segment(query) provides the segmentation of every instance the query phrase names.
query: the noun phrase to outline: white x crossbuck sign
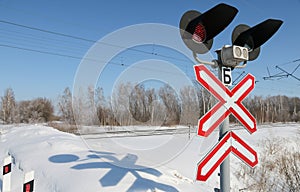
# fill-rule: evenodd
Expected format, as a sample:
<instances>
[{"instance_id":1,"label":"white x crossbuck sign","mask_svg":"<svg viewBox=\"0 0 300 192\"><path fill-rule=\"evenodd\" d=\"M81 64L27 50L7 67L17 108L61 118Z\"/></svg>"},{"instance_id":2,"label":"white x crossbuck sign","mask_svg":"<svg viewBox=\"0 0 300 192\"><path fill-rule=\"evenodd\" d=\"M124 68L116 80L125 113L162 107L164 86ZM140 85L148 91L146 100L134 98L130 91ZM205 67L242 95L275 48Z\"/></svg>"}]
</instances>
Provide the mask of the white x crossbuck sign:
<instances>
[{"instance_id":1,"label":"white x crossbuck sign","mask_svg":"<svg viewBox=\"0 0 300 192\"><path fill-rule=\"evenodd\" d=\"M231 90L224 86L220 80L211 72L203 65L195 65L194 68L196 76L197 81L203 86L220 101L212 108L199 120L198 125L198 135L207 137L215 128L219 126L228 115L232 113L245 127L250 133L256 132L256 120L251 114L245 107L242 103L243 99L254 89L255 79L254 75L248 74Z\"/></svg>"}]
</instances>

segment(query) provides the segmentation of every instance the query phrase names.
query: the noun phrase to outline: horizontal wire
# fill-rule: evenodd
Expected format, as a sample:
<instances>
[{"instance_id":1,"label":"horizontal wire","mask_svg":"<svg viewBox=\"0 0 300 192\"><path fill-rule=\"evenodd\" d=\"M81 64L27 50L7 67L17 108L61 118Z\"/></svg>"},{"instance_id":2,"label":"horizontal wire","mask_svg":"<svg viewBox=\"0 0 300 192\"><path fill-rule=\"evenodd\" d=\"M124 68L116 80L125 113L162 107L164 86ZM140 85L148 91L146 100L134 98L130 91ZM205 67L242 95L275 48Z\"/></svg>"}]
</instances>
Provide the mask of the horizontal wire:
<instances>
[{"instance_id":1,"label":"horizontal wire","mask_svg":"<svg viewBox=\"0 0 300 192\"><path fill-rule=\"evenodd\" d=\"M130 47L130 48L122 46L104 42L97 41L92 39L89 39L77 36L67 34L53 31L43 29L26 25L20 24L17 23L4 20L0 20L0 23L2 23L10 25L28 29L37 31L50 34L56 35L60 36L74 39L88 42L92 43L101 44L107 46L130 50L142 53L147 54L153 55L153 52L150 52L134 48ZM184 59L166 55L157 53L156 55L162 57L179 61L190 62L188 59ZM155 45L157 44L152 44Z\"/></svg>"},{"instance_id":2,"label":"horizontal wire","mask_svg":"<svg viewBox=\"0 0 300 192\"><path fill-rule=\"evenodd\" d=\"M178 73L174 73L167 71L163 71L160 69L155 70L152 68L141 67L137 66L133 66L121 63L119 63L111 61L105 61L97 59L90 58L86 58L70 55L57 53L55 52L44 51L35 49L21 47L12 45L4 44L0 44L0 47L3 47L15 49L26 51L35 52L43 54L47 54L49 55L65 57L74 59L83 60L87 60L95 62L107 63L119 66L127 67L131 67L143 70L150 71L162 72L164 73L178 76Z\"/></svg>"}]
</instances>

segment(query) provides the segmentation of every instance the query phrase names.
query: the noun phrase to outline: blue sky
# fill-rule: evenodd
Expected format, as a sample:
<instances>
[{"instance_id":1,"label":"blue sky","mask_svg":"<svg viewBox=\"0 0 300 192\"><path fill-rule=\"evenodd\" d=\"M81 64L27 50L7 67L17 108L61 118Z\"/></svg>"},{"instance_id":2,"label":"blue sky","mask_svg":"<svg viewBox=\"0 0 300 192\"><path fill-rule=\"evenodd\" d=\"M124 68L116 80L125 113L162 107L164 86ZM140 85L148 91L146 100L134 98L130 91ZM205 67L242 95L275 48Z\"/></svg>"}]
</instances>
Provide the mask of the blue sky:
<instances>
[{"instance_id":1,"label":"blue sky","mask_svg":"<svg viewBox=\"0 0 300 192\"><path fill-rule=\"evenodd\" d=\"M123 27L136 24L147 23L159 23L171 25L177 27L183 12L193 9L203 12L222 2L214 0L193 0L139 1L135 0L129 1L114 0L106 1L100 1L92 0L88 1L54 0L50 1L42 0L0 0L0 20L19 24L93 40L98 40L111 33ZM76 58L58 56L22 50L0 46L1 67L0 72L0 95L3 95L5 89L10 87L14 90L17 100L22 100L40 97L46 97L52 99L56 99L58 95L62 93L65 87L72 87L76 72L82 58L93 44L93 42L83 41L10 25L0 22L0 44L37 50L50 53L57 53L68 56L75 56ZM293 62L285 65L281 65L300 58L300 51L299 47L300 41L299 12L300 0L291 0L287 1L279 0L273 1L245 0L233 1L223 1L223 2L238 8L239 12L232 23L221 33L214 40L212 51L231 43L231 33L235 26L242 23L252 26L269 18L281 19L285 22L280 29L262 48L259 58L249 63L245 71L253 74L259 82L257 84L253 94L260 95L270 95L283 94L293 96L300 96L299 88L300 82L291 78L270 81L266 81L262 78L267 75L267 66L272 74L280 72L274 66L279 65L291 72L300 62ZM115 58L114 62L127 65L144 57L141 53L128 52ZM159 54L171 54L161 48L155 45L138 48L147 52L153 51ZM104 87L111 86L112 79L101 78L99 84ZM183 63L183 67L191 77L192 63ZM114 69L107 68L107 77ZM300 77L300 68L294 75ZM123 69L117 66L119 74ZM152 59L164 59L154 57Z\"/></svg>"}]
</instances>

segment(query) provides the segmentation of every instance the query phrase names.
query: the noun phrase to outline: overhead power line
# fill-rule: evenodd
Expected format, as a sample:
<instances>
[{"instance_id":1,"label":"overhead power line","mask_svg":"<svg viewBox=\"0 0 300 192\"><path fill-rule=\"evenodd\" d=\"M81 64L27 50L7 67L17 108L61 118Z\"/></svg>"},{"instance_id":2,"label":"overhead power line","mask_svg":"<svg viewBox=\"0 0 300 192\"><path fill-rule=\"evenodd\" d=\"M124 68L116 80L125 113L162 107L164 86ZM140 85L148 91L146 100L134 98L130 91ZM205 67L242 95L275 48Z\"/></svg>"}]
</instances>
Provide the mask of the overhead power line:
<instances>
[{"instance_id":1,"label":"overhead power line","mask_svg":"<svg viewBox=\"0 0 300 192\"><path fill-rule=\"evenodd\" d=\"M150 55L154 55L170 59L173 59L178 61L189 62L190 64L190 61L186 59L180 58L175 57L157 53L152 52L148 51L140 50L140 49L124 47L119 45L108 43L103 42L85 38L68 34L64 33L57 32L30 26L17 23L4 20L0 20L0 23L2 23L10 25L28 29L37 31L41 32L55 35L65 37L83 41L91 43L95 43L100 44L107 46L115 47L125 49L134 51ZM154 43L153 45L155 45Z\"/></svg>"},{"instance_id":2,"label":"overhead power line","mask_svg":"<svg viewBox=\"0 0 300 192\"><path fill-rule=\"evenodd\" d=\"M265 80L269 80L285 78L292 77L297 80L300 81L300 78L294 75L296 71L297 71L300 66L300 63L298 63L298 65L289 72L289 70L283 69L284 68L280 66L286 66L287 64L296 63L300 61L300 59L296 59L296 60L291 61L277 65L274 67L277 69L281 71L281 72L274 74L270 74L270 72L268 68L267 67L268 75L268 76L262 78Z\"/></svg>"},{"instance_id":3,"label":"overhead power line","mask_svg":"<svg viewBox=\"0 0 300 192\"><path fill-rule=\"evenodd\" d=\"M157 50L153 47L158 45L154 44L152 44L148 46L153 46L151 51L147 51L131 47L129 48L118 45L103 42L78 36L68 34L55 31L48 30L36 27L26 25L13 22L5 20L0 20L0 23L27 29L36 31L48 34L50 34L63 37L82 41L90 43L95 43L113 47L121 48L125 50L129 50L145 54L158 56L161 57L174 60L179 61L178 65L179 64L185 67L189 64L195 64L191 60L183 58L180 58L163 54L158 53L158 50ZM18 45L11 45L2 43L0 46L3 47L11 48L20 50L33 52L63 57L82 60L84 58L70 54L60 53L62 52L57 50L53 51L36 49L37 48L30 48ZM123 63L118 63L109 61L102 61L98 59L94 58L85 58L84 59L99 62L105 62L116 65L123 66L130 66ZM28 34L27 32L27 35L32 35L32 37L26 37L28 38L37 40L36 34ZM52 40L66 42L66 41L59 39L54 39L52 38L48 40ZM20 34L25 38L24 33L17 31L14 32ZM67 43L71 43L73 42L69 42ZM40 47L40 43L38 46ZM48 39L48 36L47 38L44 39ZM28 41L28 39L25 40Z\"/></svg>"},{"instance_id":4,"label":"overhead power line","mask_svg":"<svg viewBox=\"0 0 300 192\"><path fill-rule=\"evenodd\" d=\"M80 59L81 61L82 57L75 56L63 54L46 51L43 51L35 49L21 47L5 44L0 44L1 47L5 47L10 48L21 50L27 51L40 53L45 54L57 56L66 57L76 59Z\"/></svg>"},{"instance_id":5,"label":"overhead power line","mask_svg":"<svg viewBox=\"0 0 300 192\"><path fill-rule=\"evenodd\" d=\"M1 23L3 23L16 26L29 29L42 32L47 33L48 33L61 36L75 39L94 43L97 41L93 40L92 40L80 37L75 36L62 33L52 31L39 28L29 26L21 24L16 23L3 20L0 20Z\"/></svg>"},{"instance_id":6,"label":"overhead power line","mask_svg":"<svg viewBox=\"0 0 300 192\"><path fill-rule=\"evenodd\" d=\"M47 39L48 40L53 41L56 45L60 45L62 44L67 45L71 45L72 43L72 48L78 48L76 47L86 48L86 46L84 46L76 42L69 40L62 39L58 38L54 38L50 37L41 36L34 34L30 33L26 33L23 31L18 31L5 28L0 28L0 36L5 35L7 36L3 38L17 38L29 41L30 40L41 43L45 43Z\"/></svg>"},{"instance_id":7,"label":"overhead power line","mask_svg":"<svg viewBox=\"0 0 300 192\"><path fill-rule=\"evenodd\" d=\"M276 68L284 72L284 74L285 72L288 78L290 76L297 80L300 81L300 78L299 78L294 75L295 71L299 68L300 64L298 64L296 68L291 72L289 72L285 70L278 66L276 66Z\"/></svg>"},{"instance_id":8,"label":"overhead power line","mask_svg":"<svg viewBox=\"0 0 300 192\"><path fill-rule=\"evenodd\" d=\"M41 45L45 45L45 42L37 42L37 45L31 45L30 44L28 48L28 44L19 46L20 42L19 40L18 43L9 42L8 39L18 39L18 36L23 37L22 38L21 41L32 42L27 39L39 40L38 41L44 38L39 38L34 34L27 34L27 38L25 33L18 31L2 29L4 32L8 31L9 32L17 33L17 36L6 37L5 43L0 43L0 47L4 47L18 50L27 51L56 56L64 57L68 58L81 60L83 59L91 61L112 64L118 66L122 66L129 67L130 65L122 63L119 63L111 61L105 61L95 58L91 58L76 56L75 55L62 53L62 52L57 50L53 51L49 51L49 49L52 45L45 47L41 49ZM122 48L122 46L110 44L89 39L76 36L48 30L16 23L2 20L0 20L0 23L11 25L24 28L41 32L69 38L83 41L91 43L98 43L103 44L107 46L112 46ZM192 63L189 60L160 54L156 52L156 50L152 46L152 51L150 52L133 48L125 48L128 50L132 50L134 51L151 55L159 56L171 59L182 60L182 61ZM138 68L144 70L153 70L153 68L144 68L135 66L133 67ZM60 41L60 39L55 39L51 38L50 40ZM32 46L38 47L40 48L31 48ZM171 72L165 71L165 73L169 74ZM162 72L159 68L156 71ZM6 34L10 35L12 33L6 33ZM41 50L46 48L48 50ZM0 33L2 36L4 33ZM72 43L71 41L67 43ZM155 46L155 44L150 45ZM57 44L54 45L57 47ZM49 39L48 38L43 39Z\"/></svg>"},{"instance_id":9,"label":"overhead power line","mask_svg":"<svg viewBox=\"0 0 300 192\"><path fill-rule=\"evenodd\" d=\"M82 60L82 59L91 61L95 62L106 63L119 66L128 67L132 67L143 70L150 71L162 72L167 74L176 75L176 76L179 74L168 71L163 71L160 69L146 68L148 67L133 66L122 63L119 63L111 61L105 61L97 59L89 58L85 58L71 55L56 53L54 52L44 51L33 49L21 47L4 44L0 44L0 47L4 47L21 50L26 51L34 52L43 54L47 54L49 55L65 57L75 59Z\"/></svg>"}]
</instances>

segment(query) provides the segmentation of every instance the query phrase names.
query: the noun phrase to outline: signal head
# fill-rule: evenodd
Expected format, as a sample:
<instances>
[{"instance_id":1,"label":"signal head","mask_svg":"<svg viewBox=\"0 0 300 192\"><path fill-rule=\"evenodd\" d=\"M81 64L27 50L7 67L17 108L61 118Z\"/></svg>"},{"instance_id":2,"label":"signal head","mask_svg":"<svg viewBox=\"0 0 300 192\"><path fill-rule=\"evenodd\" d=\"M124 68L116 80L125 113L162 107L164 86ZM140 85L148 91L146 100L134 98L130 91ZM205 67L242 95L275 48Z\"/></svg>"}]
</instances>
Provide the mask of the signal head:
<instances>
[{"instance_id":1,"label":"signal head","mask_svg":"<svg viewBox=\"0 0 300 192\"><path fill-rule=\"evenodd\" d=\"M272 19L268 19L251 28L249 26L242 24L237 26L234 30L232 34L232 44L238 46L247 47L249 52L249 61L253 60L257 58L260 52L260 46L270 39L277 31L280 27L284 21Z\"/></svg>"},{"instance_id":2,"label":"signal head","mask_svg":"<svg viewBox=\"0 0 300 192\"><path fill-rule=\"evenodd\" d=\"M236 15L238 11L237 9L231 6L221 3L202 14L199 12L194 10L188 11L183 15L180 21L180 33L183 40L187 47L196 53L202 54L207 52L211 49L213 42L213 38L226 28L232 21Z\"/></svg>"}]
</instances>

